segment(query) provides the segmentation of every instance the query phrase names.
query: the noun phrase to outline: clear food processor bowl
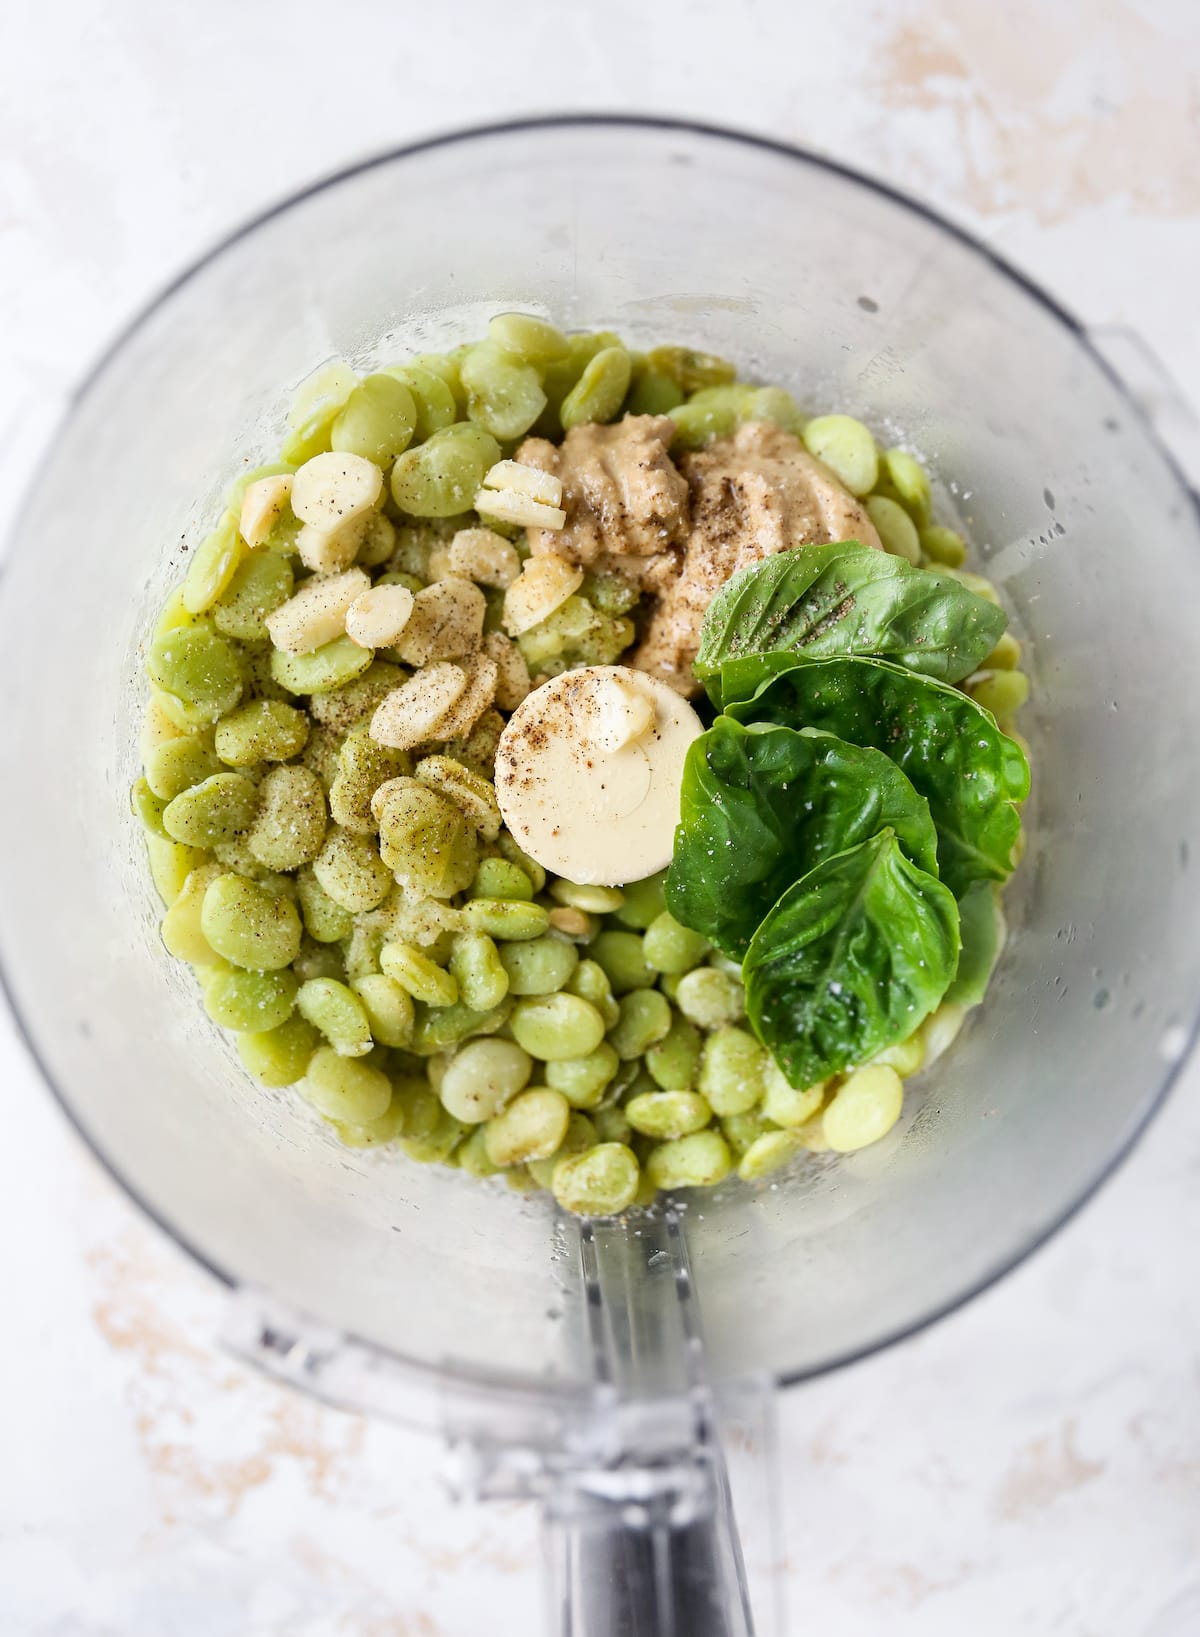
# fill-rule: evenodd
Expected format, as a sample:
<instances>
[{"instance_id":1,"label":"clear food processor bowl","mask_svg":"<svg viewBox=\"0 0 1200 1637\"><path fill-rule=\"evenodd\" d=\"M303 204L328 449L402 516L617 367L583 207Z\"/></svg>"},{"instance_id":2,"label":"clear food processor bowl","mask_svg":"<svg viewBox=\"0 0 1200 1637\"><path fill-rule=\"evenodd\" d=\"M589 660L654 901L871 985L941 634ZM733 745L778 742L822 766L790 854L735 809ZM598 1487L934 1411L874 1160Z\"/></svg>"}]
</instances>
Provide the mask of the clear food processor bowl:
<instances>
[{"instance_id":1,"label":"clear food processor bowl","mask_svg":"<svg viewBox=\"0 0 1200 1637\"><path fill-rule=\"evenodd\" d=\"M457 1394L483 1393L498 1427L509 1404L533 1415L604 1392L635 1399L674 1394L699 1343L679 1299L690 1275L703 1313L703 1381L792 1383L886 1344L960 1303L1009 1268L1064 1221L1130 1146L1191 1043L1200 983L1200 670L1200 536L1193 500L1135 408L1069 318L984 249L901 198L809 155L732 134L649 120L562 119L474 132L389 155L318 187L239 232L162 295L118 341L80 390L18 519L0 586L5 755L14 785L0 809L0 954L13 1006L51 1087L116 1178L164 1228L230 1285L386 1361L435 1415ZM922 455L938 478L942 520L962 523L1027 643L1034 697L1022 724L1034 747L1028 854L1008 896L1013 933L987 999L948 1056L910 1085L903 1122L882 1144L834 1163L809 1161L782 1179L695 1195L669 1224L580 1235L551 1205L445 1170L340 1148L295 1093L259 1089L204 1014L190 974L164 957L141 835L130 813L148 625L240 468L275 452L290 390L321 361L340 356L358 367L478 336L495 311L535 309L565 327L614 328L634 346L678 340L726 355L816 410L841 409ZM599 1347L584 1297L609 1282L608 1309L625 1315Z\"/></svg>"}]
</instances>

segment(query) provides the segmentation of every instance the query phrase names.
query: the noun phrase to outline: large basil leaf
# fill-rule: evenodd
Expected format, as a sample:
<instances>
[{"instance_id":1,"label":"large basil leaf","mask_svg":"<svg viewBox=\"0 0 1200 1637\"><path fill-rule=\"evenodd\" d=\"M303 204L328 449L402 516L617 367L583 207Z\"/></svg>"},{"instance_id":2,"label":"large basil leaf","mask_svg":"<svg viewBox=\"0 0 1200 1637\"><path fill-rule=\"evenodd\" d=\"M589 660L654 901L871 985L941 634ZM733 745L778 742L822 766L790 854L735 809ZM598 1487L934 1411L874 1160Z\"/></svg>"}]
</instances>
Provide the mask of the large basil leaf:
<instances>
[{"instance_id":1,"label":"large basil leaf","mask_svg":"<svg viewBox=\"0 0 1200 1637\"><path fill-rule=\"evenodd\" d=\"M887 658L915 672L953 683L972 673L993 648L1008 623L1003 610L969 590L950 575L917 568L896 556L849 541L796 549L773 555L738 572L718 591L706 611L694 670L719 708L722 703L720 668L731 660L778 654L814 659L860 654Z\"/></svg>"},{"instance_id":2,"label":"large basil leaf","mask_svg":"<svg viewBox=\"0 0 1200 1637\"><path fill-rule=\"evenodd\" d=\"M794 1087L809 1086L906 1038L939 1003L955 973L959 952L958 909L949 889L906 858L893 831L885 829L872 839L823 861L791 887L768 914L752 940L743 967L748 1018Z\"/></svg>"},{"instance_id":3,"label":"large basil leaf","mask_svg":"<svg viewBox=\"0 0 1200 1637\"><path fill-rule=\"evenodd\" d=\"M855 846L890 825L907 855L929 873L937 875L937 838L927 801L916 792L903 772L880 751L853 745L825 733L766 725L744 726L724 715L689 748L682 781L681 818L666 887L667 904L678 920L701 933L732 957L740 961L757 927L784 891L821 859Z\"/></svg>"},{"instance_id":4,"label":"large basil leaf","mask_svg":"<svg viewBox=\"0 0 1200 1637\"><path fill-rule=\"evenodd\" d=\"M978 881L965 892L959 902L961 950L957 972L944 1000L970 1007L982 1001L1006 938L1007 928L996 888L990 882Z\"/></svg>"},{"instance_id":5,"label":"large basil leaf","mask_svg":"<svg viewBox=\"0 0 1200 1637\"><path fill-rule=\"evenodd\" d=\"M1020 746L1000 732L992 716L960 691L882 660L845 658L825 661L797 661L792 668L764 680L754 659L736 660L722 667L721 682L728 713L740 721L816 727L853 743L879 749L902 769L919 794L927 799L939 835L938 852L941 879L958 898L975 879L1004 880L1012 871L1012 850L1021 826L1015 805L1029 793L1029 770Z\"/></svg>"}]
</instances>

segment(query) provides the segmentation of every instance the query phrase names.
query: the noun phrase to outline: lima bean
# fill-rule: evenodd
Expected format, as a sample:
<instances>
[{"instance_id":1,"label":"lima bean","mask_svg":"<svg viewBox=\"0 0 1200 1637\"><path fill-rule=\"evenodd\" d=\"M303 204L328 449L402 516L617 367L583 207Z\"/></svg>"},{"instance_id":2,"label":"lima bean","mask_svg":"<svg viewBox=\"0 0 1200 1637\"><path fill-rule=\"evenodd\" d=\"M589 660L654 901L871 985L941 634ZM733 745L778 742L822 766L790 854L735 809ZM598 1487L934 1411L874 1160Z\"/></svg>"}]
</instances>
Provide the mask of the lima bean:
<instances>
[{"instance_id":1,"label":"lima bean","mask_svg":"<svg viewBox=\"0 0 1200 1637\"><path fill-rule=\"evenodd\" d=\"M352 913L330 898L311 869L306 867L297 874L297 895L305 930L312 939L321 944L334 943L349 937L355 928Z\"/></svg>"},{"instance_id":2,"label":"lima bean","mask_svg":"<svg viewBox=\"0 0 1200 1637\"><path fill-rule=\"evenodd\" d=\"M308 980L301 985L296 996L296 1010L320 1032L340 1057L362 1057L372 1050L373 1040L369 1019L362 1000L349 986L333 978L319 977Z\"/></svg>"},{"instance_id":3,"label":"lima bean","mask_svg":"<svg viewBox=\"0 0 1200 1637\"><path fill-rule=\"evenodd\" d=\"M684 1017L674 1016L668 1032L662 1039L649 1047L646 1053L646 1068L656 1084L665 1091L680 1092L690 1091L695 1085L700 1063L702 1044L699 1030Z\"/></svg>"},{"instance_id":4,"label":"lima bean","mask_svg":"<svg viewBox=\"0 0 1200 1637\"><path fill-rule=\"evenodd\" d=\"M548 402L536 369L519 361L493 342L482 342L470 348L460 366L461 382L467 393L468 418L496 440L511 441L524 435L533 425Z\"/></svg>"},{"instance_id":5,"label":"lima bean","mask_svg":"<svg viewBox=\"0 0 1200 1637\"><path fill-rule=\"evenodd\" d=\"M605 1033L603 1018L596 1008L577 996L561 992L553 995L525 998L517 1002L512 1014L510 1025L514 1038L532 1056L546 1062L586 1056L600 1045Z\"/></svg>"},{"instance_id":6,"label":"lima bean","mask_svg":"<svg viewBox=\"0 0 1200 1637\"><path fill-rule=\"evenodd\" d=\"M222 865L209 863L199 866L190 872L159 926L164 945L170 954L194 966L208 966L218 963L219 956L204 933L202 923L203 905L208 887L225 874Z\"/></svg>"},{"instance_id":7,"label":"lima bean","mask_svg":"<svg viewBox=\"0 0 1200 1637\"><path fill-rule=\"evenodd\" d=\"M373 1065L340 1055L331 1047L321 1046L313 1053L301 1089L307 1100L327 1119L354 1125L368 1124L383 1117L392 1099L392 1086L387 1074Z\"/></svg>"},{"instance_id":8,"label":"lima bean","mask_svg":"<svg viewBox=\"0 0 1200 1637\"><path fill-rule=\"evenodd\" d=\"M321 851L326 831L326 808L324 791L317 776L304 766L275 766L267 773L258 788L258 806L247 836L250 851L257 860L271 870L290 871L313 861Z\"/></svg>"},{"instance_id":9,"label":"lima bean","mask_svg":"<svg viewBox=\"0 0 1200 1637\"><path fill-rule=\"evenodd\" d=\"M266 1086L276 1088L293 1085L303 1077L320 1040L318 1032L302 1018L293 1015L285 1022L269 1031L243 1033L238 1036L237 1047L244 1066Z\"/></svg>"},{"instance_id":10,"label":"lima bean","mask_svg":"<svg viewBox=\"0 0 1200 1637\"><path fill-rule=\"evenodd\" d=\"M504 1168L523 1164L532 1159L546 1158L560 1147L567 1130L571 1109L563 1095L544 1086L521 1091L498 1113L488 1121L486 1143L487 1156L495 1165Z\"/></svg>"},{"instance_id":11,"label":"lima bean","mask_svg":"<svg viewBox=\"0 0 1200 1637\"><path fill-rule=\"evenodd\" d=\"M224 772L214 774L183 791L169 802L163 813L163 825L172 839L185 845L209 849L218 842L230 840L252 823L258 801L258 791L253 783L241 774Z\"/></svg>"},{"instance_id":12,"label":"lima bean","mask_svg":"<svg viewBox=\"0 0 1200 1637\"><path fill-rule=\"evenodd\" d=\"M214 723L237 704L244 687L236 651L208 622L200 621L189 626L172 628L155 637L147 656L146 667L151 680L162 690L180 703L194 724Z\"/></svg>"},{"instance_id":13,"label":"lima bean","mask_svg":"<svg viewBox=\"0 0 1200 1637\"><path fill-rule=\"evenodd\" d=\"M549 912L544 906L531 902L513 899L479 897L471 900L463 908L463 919L471 929L486 933L494 939L517 941L537 938L547 931L549 924Z\"/></svg>"},{"instance_id":14,"label":"lima bean","mask_svg":"<svg viewBox=\"0 0 1200 1637\"><path fill-rule=\"evenodd\" d=\"M715 1185L730 1173L733 1162L729 1147L724 1137L715 1131L707 1129L676 1139L658 1144L650 1150L645 1163L646 1175L657 1189L674 1189Z\"/></svg>"},{"instance_id":15,"label":"lima bean","mask_svg":"<svg viewBox=\"0 0 1200 1637\"><path fill-rule=\"evenodd\" d=\"M747 1112L759 1103L764 1093L764 1077L767 1055L761 1044L748 1032L727 1024L709 1035L704 1044L699 1079L699 1089L706 1097L717 1115L723 1117Z\"/></svg>"},{"instance_id":16,"label":"lima bean","mask_svg":"<svg viewBox=\"0 0 1200 1637\"><path fill-rule=\"evenodd\" d=\"M243 558L225 589L210 611L213 624L223 635L242 642L262 642L270 639L265 620L291 596L295 580L291 565L281 552L263 548L249 553Z\"/></svg>"},{"instance_id":17,"label":"lima bean","mask_svg":"<svg viewBox=\"0 0 1200 1637\"><path fill-rule=\"evenodd\" d=\"M562 426L567 431L581 424L610 422L617 416L629 387L632 373L632 358L623 346L602 348L590 359L578 380L563 400L559 413Z\"/></svg>"},{"instance_id":18,"label":"lima bean","mask_svg":"<svg viewBox=\"0 0 1200 1637\"><path fill-rule=\"evenodd\" d=\"M240 705L217 724L215 735L215 753L222 763L233 768L251 767L261 761L282 762L299 755L305 746L309 730L308 718L303 711L276 700L257 699Z\"/></svg>"},{"instance_id":19,"label":"lima bean","mask_svg":"<svg viewBox=\"0 0 1200 1637\"><path fill-rule=\"evenodd\" d=\"M293 1010L298 988L294 974L288 970L264 972L230 969L214 971L204 986L204 1001L209 1017L221 1027L241 1032L259 1032L272 1031L286 1022Z\"/></svg>"},{"instance_id":20,"label":"lima bean","mask_svg":"<svg viewBox=\"0 0 1200 1637\"><path fill-rule=\"evenodd\" d=\"M883 1065L874 1064L853 1072L834 1093L822 1117L823 1134L830 1148L837 1152L851 1152L880 1140L894 1126L900 1115L903 1099L903 1083L895 1070Z\"/></svg>"},{"instance_id":21,"label":"lima bean","mask_svg":"<svg viewBox=\"0 0 1200 1637\"><path fill-rule=\"evenodd\" d=\"M449 970L457 982L460 997L464 1004L476 1011L485 1012L499 1005L510 991L510 973L493 940L487 934L466 932L455 936L449 962ZM505 946L520 949L524 945Z\"/></svg>"},{"instance_id":22,"label":"lima bean","mask_svg":"<svg viewBox=\"0 0 1200 1637\"><path fill-rule=\"evenodd\" d=\"M499 949L499 959L508 979L508 991L515 996L532 996L553 994L565 986L579 962L578 952L570 942L551 933L535 939L506 943Z\"/></svg>"},{"instance_id":23,"label":"lima bean","mask_svg":"<svg viewBox=\"0 0 1200 1637\"><path fill-rule=\"evenodd\" d=\"M413 395L406 383L391 373L369 375L355 387L333 421L330 431L330 442L332 450L360 455L386 470L411 443L417 423L418 414Z\"/></svg>"},{"instance_id":24,"label":"lima bean","mask_svg":"<svg viewBox=\"0 0 1200 1637\"><path fill-rule=\"evenodd\" d=\"M561 1142L552 1154L543 1158L527 1160L526 1164L530 1174L540 1187L551 1188L558 1167L568 1159L593 1148L596 1144L595 1128L585 1114L572 1109L569 1115L566 1130Z\"/></svg>"},{"instance_id":25,"label":"lima bean","mask_svg":"<svg viewBox=\"0 0 1200 1637\"><path fill-rule=\"evenodd\" d=\"M413 442L422 443L435 433L454 423L458 415L458 409L453 392L445 379L433 370L415 362L408 364L389 367L385 373L394 377L407 388L412 397L416 414L416 423L412 436Z\"/></svg>"},{"instance_id":26,"label":"lima bean","mask_svg":"<svg viewBox=\"0 0 1200 1637\"><path fill-rule=\"evenodd\" d=\"M391 494L399 510L420 517L455 517L469 510L486 472L501 459L500 444L481 426L461 422L433 433L424 443L406 451L395 461L391 476Z\"/></svg>"},{"instance_id":27,"label":"lima bean","mask_svg":"<svg viewBox=\"0 0 1200 1637\"><path fill-rule=\"evenodd\" d=\"M449 1007L459 1000L459 987L455 978L419 949L400 940L384 943L380 951L380 962L383 972L397 981L414 999L432 1007Z\"/></svg>"},{"instance_id":28,"label":"lima bean","mask_svg":"<svg viewBox=\"0 0 1200 1637\"><path fill-rule=\"evenodd\" d=\"M608 1031L608 1039L623 1061L638 1061L648 1049L664 1039L671 1028L671 1007L666 997L656 989L646 988L631 991L620 999L618 1022Z\"/></svg>"},{"instance_id":29,"label":"lima bean","mask_svg":"<svg viewBox=\"0 0 1200 1637\"><path fill-rule=\"evenodd\" d=\"M239 535L236 521L226 514L217 526L193 552L182 588L181 599L184 609L193 616L203 614L220 598L231 582L245 549Z\"/></svg>"},{"instance_id":30,"label":"lima bean","mask_svg":"<svg viewBox=\"0 0 1200 1637\"><path fill-rule=\"evenodd\" d=\"M710 949L709 942L699 934L681 924L668 911L664 911L648 926L643 939L643 954L647 965L657 972L680 976L700 963Z\"/></svg>"},{"instance_id":31,"label":"lima bean","mask_svg":"<svg viewBox=\"0 0 1200 1637\"><path fill-rule=\"evenodd\" d=\"M710 1123L713 1111L705 1098L698 1093L683 1091L657 1091L642 1093L628 1100L625 1105L625 1114L631 1126L640 1133L659 1140L680 1138L702 1129Z\"/></svg>"},{"instance_id":32,"label":"lima bean","mask_svg":"<svg viewBox=\"0 0 1200 1637\"><path fill-rule=\"evenodd\" d=\"M618 1141L605 1141L559 1164L554 1170L552 1186L555 1198L562 1208L582 1216L608 1216L618 1214L633 1205L637 1197L641 1176L637 1158L629 1147Z\"/></svg>"},{"instance_id":33,"label":"lima bean","mask_svg":"<svg viewBox=\"0 0 1200 1637\"><path fill-rule=\"evenodd\" d=\"M146 838L152 879L162 901L168 907L174 904L182 891L187 877L192 871L209 862L209 855L203 850L182 845L148 831Z\"/></svg>"},{"instance_id":34,"label":"lima bean","mask_svg":"<svg viewBox=\"0 0 1200 1637\"><path fill-rule=\"evenodd\" d=\"M498 856L481 859L475 878L469 890L472 898L512 899L530 901L534 895L534 888L529 876L520 866Z\"/></svg>"},{"instance_id":35,"label":"lima bean","mask_svg":"<svg viewBox=\"0 0 1200 1637\"><path fill-rule=\"evenodd\" d=\"M614 993L619 996L636 989L648 988L654 984L657 975L646 960L642 938L629 931L607 930L600 933L593 941L588 954L606 973Z\"/></svg>"},{"instance_id":36,"label":"lima bean","mask_svg":"<svg viewBox=\"0 0 1200 1637\"><path fill-rule=\"evenodd\" d=\"M562 1092L575 1109L592 1109L601 1102L620 1065L620 1060L614 1047L607 1041L603 1041L594 1051L579 1057L548 1062L544 1068L547 1085Z\"/></svg>"},{"instance_id":37,"label":"lima bean","mask_svg":"<svg viewBox=\"0 0 1200 1637\"><path fill-rule=\"evenodd\" d=\"M373 1039L383 1046L400 1049L408 1046L412 1039L416 1010L407 991L392 978L380 973L368 973L354 980L351 986L364 1008Z\"/></svg>"},{"instance_id":38,"label":"lima bean","mask_svg":"<svg viewBox=\"0 0 1200 1637\"><path fill-rule=\"evenodd\" d=\"M335 903L352 914L362 914L381 904L395 883L371 837L334 827L328 833L313 862L313 873L327 895Z\"/></svg>"},{"instance_id":39,"label":"lima bean","mask_svg":"<svg viewBox=\"0 0 1200 1637\"><path fill-rule=\"evenodd\" d=\"M374 656L372 650L360 647L347 636L341 636L308 653L296 654L273 648L270 661L270 673L273 680L289 693L296 695L315 695L340 688L359 677L370 667Z\"/></svg>"},{"instance_id":40,"label":"lima bean","mask_svg":"<svg viewBox=\"0 0 1200 1637\"><path fill-rule=\"evenodd\" d=\"M444 1107L463 1124L476 1124L493 1119L503 1107L526 1088L532 1073L532 1058L515 1042L496 1039L476 1039L462 1046L446 1067L438 1093Z\"/></svg>"},{"instance_id":41,"label":"lima bean","mask_svg":"<svg viewBox=\"0 0 1200 1637\"><path fill-rule=\"evenodd\" d=\"M234 965L256 971L274 971L290 965L299 953L302 931L299 915L289 897L278 895L261 885L234 874L222 873L206 887L200 917L200 929L211 948Z\"/></svg>"}]
</instances>

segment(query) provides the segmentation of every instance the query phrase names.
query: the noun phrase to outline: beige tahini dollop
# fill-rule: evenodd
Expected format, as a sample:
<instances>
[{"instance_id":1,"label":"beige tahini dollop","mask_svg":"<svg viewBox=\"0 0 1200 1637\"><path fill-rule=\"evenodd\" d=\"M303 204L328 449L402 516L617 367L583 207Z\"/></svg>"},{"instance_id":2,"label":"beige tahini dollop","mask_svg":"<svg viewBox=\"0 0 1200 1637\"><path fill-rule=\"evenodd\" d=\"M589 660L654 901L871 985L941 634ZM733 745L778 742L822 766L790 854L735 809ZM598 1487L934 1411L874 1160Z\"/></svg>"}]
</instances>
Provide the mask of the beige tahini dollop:
<instances>
[{"instance_id":1,"label":"beige tahini dollop","mask_svg":"<svg viewBox=\"0 0 1200 1637\"><path fill-rule=\"evenodd\" d=\"M649 611L629 662L686 695L699 691L691 673L704 613L716 590L741 569L772 554L805 545L852 539L878 549L880 540L863 506L824 464L811 455L796 436L771 422L752 422L698 451L682 454L677 465L668 452L674 428L669 417L632 417L610 424L573 427L559 447L537 438L524 442L517 459L560 478L565 525L558 531L529 529L533 558L545 553L593 572L620 573L648 596Z\"/></svg>"}]
</instances>

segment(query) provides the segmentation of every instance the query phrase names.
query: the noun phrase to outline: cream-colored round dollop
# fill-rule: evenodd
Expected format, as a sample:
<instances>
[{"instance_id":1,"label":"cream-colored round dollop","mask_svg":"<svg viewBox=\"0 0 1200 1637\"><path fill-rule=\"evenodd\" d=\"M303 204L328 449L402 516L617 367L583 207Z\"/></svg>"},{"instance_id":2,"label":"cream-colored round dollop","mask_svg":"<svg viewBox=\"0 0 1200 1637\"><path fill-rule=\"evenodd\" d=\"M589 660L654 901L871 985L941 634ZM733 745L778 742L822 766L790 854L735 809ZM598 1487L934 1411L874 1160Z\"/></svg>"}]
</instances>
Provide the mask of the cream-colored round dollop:
<instances>
[{"instance_id":1,"label":"cream-colored round dollop","mask_svg":"<svg viewBox=\"0 0 1200 1637\"><path fill-rule=\"evenodd\" d=\"M546 869L581 884L619 885L649 876L669 864L679 815L681 782L687 749L704 729L693 708L667 685L638 670L622 666L596 666L564 673L531 692L513 713L501 737L496 757L496 792L505 823L519 845Z\"/></svg>"}]
</instances>

